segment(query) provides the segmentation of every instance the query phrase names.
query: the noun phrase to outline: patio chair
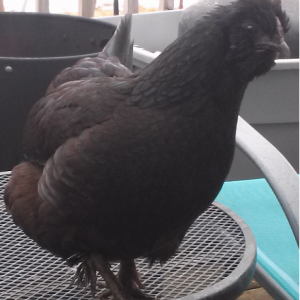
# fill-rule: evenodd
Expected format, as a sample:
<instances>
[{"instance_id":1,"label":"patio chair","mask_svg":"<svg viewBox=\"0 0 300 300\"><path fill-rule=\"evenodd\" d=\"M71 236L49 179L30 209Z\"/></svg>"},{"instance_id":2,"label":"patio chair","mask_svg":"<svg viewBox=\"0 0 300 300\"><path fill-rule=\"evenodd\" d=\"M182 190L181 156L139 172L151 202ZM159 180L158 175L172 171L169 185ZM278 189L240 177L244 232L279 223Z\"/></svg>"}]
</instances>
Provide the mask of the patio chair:
<instances>
[{"instance_id":1,"label":"patio chair","mask_svg":"<svg viewBox=\"0 0 300 300\"><path fill-rule=\"evenodd\" d=\"M299 186L298 175L285 158L281 155L279 151L245 121L239 117L236 139L236 144L256 165L264 175L266 179L244 180L240 181L226 182L224 186L216 200L227 206L244 219L253 232L257 243L257 263L254 277L269 293L275 300L299 299L299 253L297 245L299 241Z\"/></svg>"}]
</instances>

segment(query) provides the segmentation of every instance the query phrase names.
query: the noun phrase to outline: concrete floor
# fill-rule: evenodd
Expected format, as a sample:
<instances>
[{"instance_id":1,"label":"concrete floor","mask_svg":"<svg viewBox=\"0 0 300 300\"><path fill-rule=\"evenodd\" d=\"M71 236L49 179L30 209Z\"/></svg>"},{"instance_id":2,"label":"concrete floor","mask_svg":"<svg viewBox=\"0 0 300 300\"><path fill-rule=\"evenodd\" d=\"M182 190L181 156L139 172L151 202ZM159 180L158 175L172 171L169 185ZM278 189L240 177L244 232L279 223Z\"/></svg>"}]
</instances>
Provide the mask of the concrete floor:
<instances>
[{"instance_id":1,"label":"concrete floor","mask_svg":"<svg viewBox=\"0 0 300 300\"><path fill-rule=\"evenodd\" d=\"M264 289L255 279L253 279L250 284L246 291L236 300L274 300Z\"/></svg>"}]
</instances>

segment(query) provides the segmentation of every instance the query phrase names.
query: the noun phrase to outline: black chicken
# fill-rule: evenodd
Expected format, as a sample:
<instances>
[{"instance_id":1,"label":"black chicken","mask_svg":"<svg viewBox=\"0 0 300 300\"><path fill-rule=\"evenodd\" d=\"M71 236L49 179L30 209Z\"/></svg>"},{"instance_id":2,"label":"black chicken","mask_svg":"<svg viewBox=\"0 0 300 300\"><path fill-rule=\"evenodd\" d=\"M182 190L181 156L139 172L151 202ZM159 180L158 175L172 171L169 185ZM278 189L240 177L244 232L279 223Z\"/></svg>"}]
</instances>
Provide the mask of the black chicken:
<instances>
[{"instance_id":1,"label":"black chicken","mask_svg":"<svg viewBox=\"0 0 300 300\"><path fill-rule=\"evenodd\" d=\"M138 278L134 263L136 257L147 257L152 264L156 261L163 263L176 252L186 232L195 219L212 203L222 186L230 167L234 153L236 124L241 101L248 82L270 70L279 52L288 55L288 48L284 40L284 34L288 29L288 20L281 8L280 0L239 0L228 6L220 6L174 42L154 61L138 74L133 74L121 64L117 58L109 55L120 55L123 63L129 64L132 47L129 36L130 26L130 15L119 26L118 33L99 57L87 59L64 71L53 81L46 95L31 109L24 132L24 152L28 160L13 169L11 179L5 190L5 203L15 222L30 237L42 247L65 260L71 266L80 263L73 281L80 286L89 286L95 294L97 271L101 274L114 298L118 300L147 298L141 290L142 285ZM117 277L110 271L109 261L120 260L120 270ZM114 50L122 41L125 45L124 49Z\"/></svg>"}]
</instances>

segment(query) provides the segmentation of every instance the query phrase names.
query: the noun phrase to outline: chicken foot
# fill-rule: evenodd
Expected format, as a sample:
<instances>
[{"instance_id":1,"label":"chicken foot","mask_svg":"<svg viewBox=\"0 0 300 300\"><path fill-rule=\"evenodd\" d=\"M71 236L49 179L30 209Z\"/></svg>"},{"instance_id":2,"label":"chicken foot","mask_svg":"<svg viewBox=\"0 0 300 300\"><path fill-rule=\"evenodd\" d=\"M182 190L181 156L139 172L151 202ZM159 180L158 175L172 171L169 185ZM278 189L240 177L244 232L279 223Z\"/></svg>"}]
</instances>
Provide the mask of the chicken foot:
<instances>
[{"instance_id":1,"label":"chicken foot","mask_svg":"<svg viewBox=\"0 0 300 300\"><path fill-rule=\"evenodd\" d=\"M81 288L87 289L90 285L90 289L93 296L94 297L96 293L96 286L108 287L115 300L131 300L131 298L126 297L123 291L120 283L118 279L110 269L110 265L107 259L105 259L102 255L98 254L92 254L88 256L77 256L75 255L67 260L67 265L72 266L79 263L77 270L70 284L71 287L74 284ZM106 283L107 284L97 284L97 273L98 271Z\"/></svg>"},{"instance_id":2,"label":"chicken foot","mask_svg":"<svg viewBox=\"0 0 300 300\"><path fill-rule=\"evenodd\" d=\"M133 259L129 260L121 260L120 265L120 269L118 275L119 280L126 294L130 295L133 299L153 300L154 298L150 296L145 294L141 289L144 289L145 287L140 280L138 273L136 269L135 263Z\"/></svg>"},{"instance_id":3,"label":"chicken foot","mask_svg":"<svg viewBox=\"0 0 300 300\"><path fill-rule=\"evenodd\" d=\"M74 284L81 288L88 288L89 285L93 296L96 294L96 285L107 288L107 290L99 295L100 298L106 298L112 296L112 300L153 300L154 298L145 294L142 290L144 287L139 278L135 265L134 260L121 260L119 272L117 276L111 271L109 261L100 254L96 253L89 256L84 256L69 260L67 264L73 265L76 261L80 263L70 285L70 286ZM96 273L99 272L106 283L98 283Z\"/></svg>"},{"instance_id":4,"label":"chicken foot","mask_svg":"<svg viewBox=\"0 0 300 300\"><path fill-rule=\"evenodd\" d=\"M120 264L120 268L119 272L117 276L120 283L125 296L128 297L125 299L139 300L137 299L144 300L154 300L154 298L145 294L141 289L145 288L141 282L138 275L135 265L134 260L121 260ZM118 300L111 289L109 289L99 295L101 299L107 298L111 296L113 300ZM107 282L106 289L109 285ZM99 284L103 287L103 283Z\"/></svg>"},{"instance_id":5,"label":"chicken foot","mask_svg":"<svg viewBox=\"0 0 300 300\"><path fill-rule=\"evenodd\" d=\"M112 295L114 300L132 300L132 298L128 295L126 293L122 287L121 283L120 282L113 272L110 270L110 266L109 261L99 254L95 254L91 256L94 262L97 270L100 274L106 283L108 289L109 289L108 293L104 293L99 296L102 298L111 295Z\"/></svg>"}]
</instances>

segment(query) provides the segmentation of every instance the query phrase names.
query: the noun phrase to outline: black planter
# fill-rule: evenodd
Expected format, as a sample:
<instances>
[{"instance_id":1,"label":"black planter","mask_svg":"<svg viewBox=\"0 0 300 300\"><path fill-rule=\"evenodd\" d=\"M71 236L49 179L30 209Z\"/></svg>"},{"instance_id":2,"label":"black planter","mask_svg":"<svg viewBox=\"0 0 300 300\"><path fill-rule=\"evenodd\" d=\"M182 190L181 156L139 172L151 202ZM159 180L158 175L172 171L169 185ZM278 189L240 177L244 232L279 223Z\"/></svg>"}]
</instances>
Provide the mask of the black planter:
<instances>
[{"instance_id":1,"label":"black planter","mask_svg":"<svg viewBox=\"0 0 300 300\"><path fill-rule=\"evenodd\" d=\"M23 159L22 152L22 131L27 116L32 105L43 96L50 82L63 69L72 65L81 58L87 56L95 56L102 49L114 32L116 27L101 21L70 16L62 15L25 13L0 13L0 131L0 171L9 170Z\"/></svg>"}]
</instances>

